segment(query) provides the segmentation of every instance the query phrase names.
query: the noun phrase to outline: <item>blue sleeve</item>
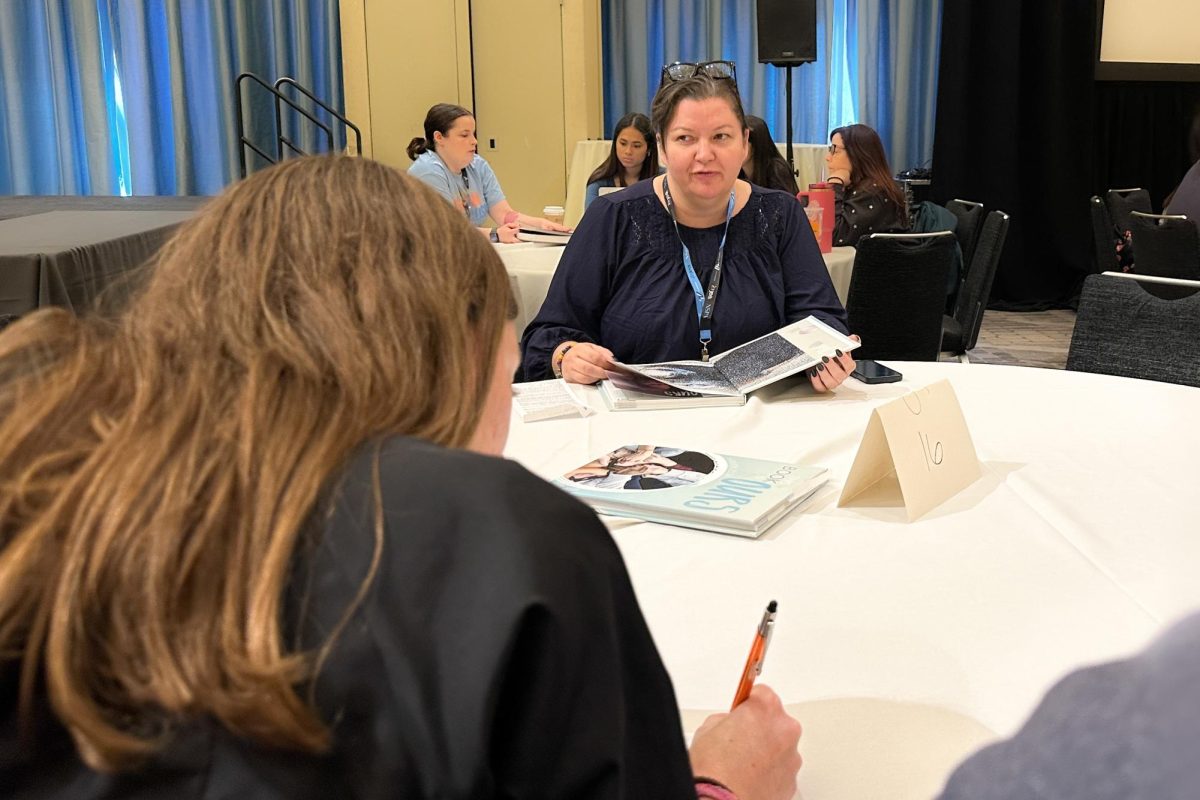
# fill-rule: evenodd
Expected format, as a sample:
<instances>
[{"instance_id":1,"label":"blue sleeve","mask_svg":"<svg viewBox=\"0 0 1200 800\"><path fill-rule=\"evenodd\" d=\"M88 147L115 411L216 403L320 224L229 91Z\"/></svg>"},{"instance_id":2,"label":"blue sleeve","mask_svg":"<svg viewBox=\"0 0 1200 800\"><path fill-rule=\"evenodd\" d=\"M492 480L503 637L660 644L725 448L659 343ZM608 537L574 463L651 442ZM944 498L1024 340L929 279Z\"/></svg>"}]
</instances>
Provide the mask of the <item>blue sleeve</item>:
<instances>
[{"instance_id":1,"label":"blue sleeve","mask_svg":"<svg viewBox=\"0 0 1200 800\"><path fill-rule=\"evenodd\" d=\"M477 155L473 161L478 171L483 201L485 207L490 210L495 204L504 200L505 196L494 172L488 163L481 157Z\"/></svg>"},{"instance_id":2,"label":"blue sleeve","mask_svg":"<svg viewBox=\"0 0 1200 800\"><path fill-rule=\"evenodd\" d=\"M598 191L601 185L601 181L596 181L587 184L585 192L584 209L586 210L599 195Z\"/></svg>"},{"instance_id":3,"label":"blue sleeve","mask_svg":"<svg viewBox=\"0 0 1200 800\"><path fill-rule=\"evenodd\" d=\"M1200 616L1193 614L1133 659L1086 668L1066 677L1049 691L1020 731L1010 739L982 749L960 765L951 776L939 800L1008 800L1012 798L1060 798L1064 800L1104 800L1119 798L1192 798L1199 779L1196 742L1200 741L1200 717L1194 712L1200 705Z\"/></svg>"},{"instance_id":4,"label":"blue sleeve","mask_svg":"<svg viewBox=\"0 0 1200 800\"><path fill-rule=\"evenodd\" d=\"M416 160L408 170L408 175L421 181L436 191L448 202L453 203L459 198L451 192L450 188L447 184L447 176L443 169L424 160Z\"/></svg>"},{"instance_id":5,"label":"blue sleeve","mask_svg":"<svg viewBox=\"0 0 1200 800\"><path fill-rule=\"evenodd\" d=\"M785 226L781 238L780 260L783 268L785 297L784 309L787 322L790 323L811 315L841 332L848 333L846 311L838 298L814 235L799 202L786 203L783 220Z\"/></svg>"},{"instance_id":6,"label":"blue sleeve","mask_svg":"<svg viewBox=\"0 0 1200 800\"><path fill-rule=\"evenodd\" d=\"M600 341L601 321L610 299L609 277L612 273L616 256L618 213L616 204L607 201L594 203L579 223L566 246L553 277L541 309L525 330L522 340L522 379L526 381L542 380L553 377L551 359L554 349L564 341L574 341L604 344Z\"/></svg>"}]
</instances>

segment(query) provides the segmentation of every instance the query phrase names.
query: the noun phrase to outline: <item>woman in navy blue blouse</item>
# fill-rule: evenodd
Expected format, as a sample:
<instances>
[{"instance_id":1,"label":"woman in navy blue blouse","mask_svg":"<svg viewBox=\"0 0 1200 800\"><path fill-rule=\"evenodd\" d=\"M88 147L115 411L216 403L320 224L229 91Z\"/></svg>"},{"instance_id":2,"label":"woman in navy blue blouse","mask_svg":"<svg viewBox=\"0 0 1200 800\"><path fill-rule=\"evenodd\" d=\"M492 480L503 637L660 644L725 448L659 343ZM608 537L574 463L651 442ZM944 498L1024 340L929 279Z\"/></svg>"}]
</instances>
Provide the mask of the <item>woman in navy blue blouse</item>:
<instances>
[{"instance_id":1,"label":"woman in navy blue blouse","mask_svg":"<svg viewBox=\"0 0 1200 800\"><path fill-rule=\"evenodd\" d=\"M522 344L524 380L538 380L559 376L576 383L591 383L604 378L603 368L614 358L629 364L701 358L703 350L714 356L811 314L836 329L846 331L846 314L838 299L802 208L792 195L751 185L736 178L747 153L747 128L735 82L702 73L694 76L664 83L653 102L652 115L667 174L597 199L588 209L563 254L541 310L525 331ZM809 376L818 392L840 385L855 365L848 354L819 365ZM723 263L711 318L702 326L702 306L719 254ZM703 346L701 330L711 333Z\"/></svg>"}]
</instances>

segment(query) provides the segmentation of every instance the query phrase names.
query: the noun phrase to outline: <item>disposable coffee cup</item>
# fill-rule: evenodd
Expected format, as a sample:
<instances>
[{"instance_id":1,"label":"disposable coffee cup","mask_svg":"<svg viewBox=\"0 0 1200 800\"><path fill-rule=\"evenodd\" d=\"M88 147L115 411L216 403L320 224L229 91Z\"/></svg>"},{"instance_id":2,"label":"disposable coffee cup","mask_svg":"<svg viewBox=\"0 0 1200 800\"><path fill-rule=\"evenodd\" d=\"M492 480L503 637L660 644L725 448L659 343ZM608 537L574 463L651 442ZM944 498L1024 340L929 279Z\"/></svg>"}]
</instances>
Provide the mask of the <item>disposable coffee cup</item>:
<instances>
[{"instance_id":1,"label":"disposable coffee cup","mask_svg":"<svg viewBox=\"0 0 1200 800\"><path fill-rule=\"evenodd\" d=\"M559 224L564 224L565 210L563 206L548 205L543 208L542 215L546 220Z\"/></svg>"}]
</instances>

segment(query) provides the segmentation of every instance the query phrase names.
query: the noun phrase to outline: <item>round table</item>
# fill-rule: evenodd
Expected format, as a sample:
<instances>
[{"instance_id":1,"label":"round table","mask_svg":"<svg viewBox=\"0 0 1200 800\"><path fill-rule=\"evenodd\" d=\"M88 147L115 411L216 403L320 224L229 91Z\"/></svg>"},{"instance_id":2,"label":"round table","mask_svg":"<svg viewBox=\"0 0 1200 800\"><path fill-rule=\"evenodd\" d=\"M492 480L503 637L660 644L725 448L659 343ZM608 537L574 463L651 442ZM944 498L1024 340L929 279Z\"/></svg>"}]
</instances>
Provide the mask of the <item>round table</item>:
<instances>
[{"instance_id":1,"label":"round table","mask_svg":"<svg viewBox=\"0 0 1200 800\"><path fill-rule=\"evenodd\" d=\"M1054 681L1078 666L1122 656L1140 648L1169 622L1200 606L1200 537L1193 498L1200 485L1200 389L1089 374L1004 366L894 362L906 377L902 383L868 386L851 379L831 396L816 395L802 380L787 380L755 393L745 407L608 413L593 387L576 388L596 413L588 417L523 424L514 417L507 454L548 479L623 444L648 443L828 466L832 479L814 499L756 540L605 517L624 556L640 602L684 710L727 708L757 620L768 600L778 599L781 610L763 676L789 704L840 698L868 698L923 704L963 715L1000 735L1013 733ZM899 508L837 508L837 499L873 407L945 377L955 389L982 464L983 478L911 524Z\"/></svg>"}]
</instances>

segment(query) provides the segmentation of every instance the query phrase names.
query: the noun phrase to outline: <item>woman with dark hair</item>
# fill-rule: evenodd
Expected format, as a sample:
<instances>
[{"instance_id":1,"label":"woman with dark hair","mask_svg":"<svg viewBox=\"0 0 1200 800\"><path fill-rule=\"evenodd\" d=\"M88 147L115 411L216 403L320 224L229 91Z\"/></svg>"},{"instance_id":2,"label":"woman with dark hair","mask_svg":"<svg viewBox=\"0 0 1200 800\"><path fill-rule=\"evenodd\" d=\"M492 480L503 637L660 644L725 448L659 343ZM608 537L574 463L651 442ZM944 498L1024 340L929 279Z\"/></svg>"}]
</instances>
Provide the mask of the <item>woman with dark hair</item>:
<instances>
[{"instance_id":1,"label":"woman with dark hair","mask_svg":"<svg viewBox=\"0 0 1200 800\"><path fill-rule=\"evenodd\" d=\"M474 117L468 109L454 104L439 103L430 108L424 122L424 137L413 137L405 151L414 164L409 168L409 174L429 185L455 207L464 212L472 224L493 242L514 243L520 227L565 231L570 230L561 224L519 213L509 204L491 167L477 152ZM488 227L489 216L496 225Z\"/></svg>"},{"instance_id":2,"label":"woman with dark hair","mask_svg":"<svg viewBox=\"0 0 1200 800\"><path fill-rule=\"evenodd\" d=\"M829 181L835 189L835 213L834 244L840 246L855 246L860 238L871 233L900 232L908 229L907 209L903 193L895 182L880 138L872 128L860 123L834 129L830 136L831 142L826 160Z\"/></svg>"},{"instance_id":3,"label":"woman with dark hair","mask_svg":"<svg viewBox=\"0 0 1200 800\"><path fill-rule=\"evenodd\" d=\"M589 177L585 197L585 210L598 196L601 188L630 186L639 181L652 178L659 173L658 155L650 119L644 114L633 112L620 118L614 128L612 144L609 156Z\"/></svg>"},{"instance_id":4,"label":"woman with dark hair","mask_svg":"<svg viewBox=\"0 0 1200 800\"><path fill-rule=\"evenodd\" d=\"M747 114L746 121L749 132L749 153L742 167L742 178L764 188L777 189L795 195L799 190L794 174L786 159L779 153L765 120L757 116Z\"/></svg>"},{"instance_id":5,"label":"woman with dark hair","mask_svg":"<svg viewBox=\"0 0 1200 800\"><path fill-rule=\"evenodd\" d=\"M41 309L10 325L0 339L0 794L7 798L374 798L691 797L712 795L716 778L744 797L790 798L794 794L799 728L766 686L731 713L712 716L685 750L675 698L614 542L591 510L500 455L507 435L517 354L510 283L497 253L429 187L367 158L296 158L257 172L212 201L164 246L130 306L115 318L77 317L61 309Z\"/></svg>"},{"instance_id":6,"label":"woman with dark hair","mask_svg":"<svg viewBox=\"0 0 1200 800\"><path fill-rule=\"evenodd\" d=\"M602 379L613 358L630 364L702 359L728 350L811 315L839 331L846 331L846 317L802 208L794 197L737 179L746 157L748 130L734 80L697 71L697 65L671 65L653 101L651 114L666 173L595 201L564 250L539 313L527 327L522 341L524 380L558 378L589 384ZM808 376L817 392L838 387L855 365L849 354L840 354L814 367Z\"/></svg>"}]
</instances>

